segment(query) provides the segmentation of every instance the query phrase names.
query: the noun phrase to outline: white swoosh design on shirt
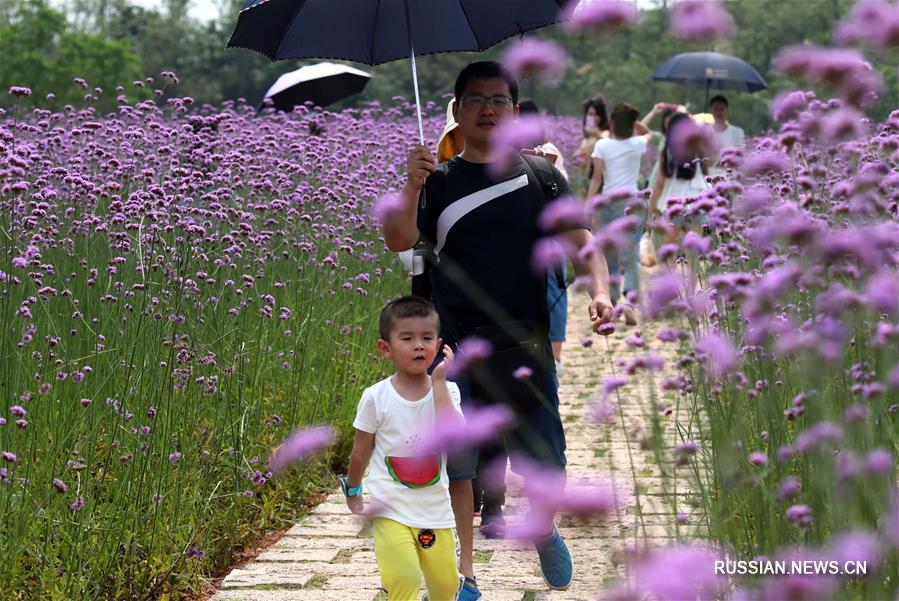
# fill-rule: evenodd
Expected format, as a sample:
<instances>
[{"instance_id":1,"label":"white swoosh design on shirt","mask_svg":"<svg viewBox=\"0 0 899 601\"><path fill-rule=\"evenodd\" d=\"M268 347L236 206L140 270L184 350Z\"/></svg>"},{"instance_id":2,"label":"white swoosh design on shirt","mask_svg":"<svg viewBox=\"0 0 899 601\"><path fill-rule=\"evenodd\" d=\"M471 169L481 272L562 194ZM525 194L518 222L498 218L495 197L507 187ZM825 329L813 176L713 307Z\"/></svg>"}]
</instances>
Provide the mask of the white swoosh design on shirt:
<instances>
[{"instance_id":1,"label":"white swoosh design on shirt","mask_svg":"<svg viewBox=\"0 0 899 601\"><path fill-rule=\"evenodd\" d=\"M454 202L441 213L438 219L437 226L436 244L434 250L435 255L439 256L440 252L445 244L447 236L451 228L465 215L490 201L528 185L527 173L517 178L509 180L478 191L462 198Z\"/></svg>"}]
</instances>

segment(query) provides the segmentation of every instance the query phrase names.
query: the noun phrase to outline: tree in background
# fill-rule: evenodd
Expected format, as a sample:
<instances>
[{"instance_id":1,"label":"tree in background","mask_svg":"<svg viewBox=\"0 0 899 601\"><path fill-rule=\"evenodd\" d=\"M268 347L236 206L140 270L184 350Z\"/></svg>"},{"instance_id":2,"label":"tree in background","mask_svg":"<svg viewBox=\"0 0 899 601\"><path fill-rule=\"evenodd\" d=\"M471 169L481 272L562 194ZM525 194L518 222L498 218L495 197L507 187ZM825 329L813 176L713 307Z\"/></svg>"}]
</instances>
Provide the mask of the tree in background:
<instances>
[{"instance_id":1,"label":"tree in background","mask_svg":"<svg viewBox=\"0 0 899 601\"><path fill-rule=\"evenodd\" d=\"M132 82L143 77L141 61L126 41L111 40L101 34L77 32L68 27L65 15L51 8L41 0L28 0L16 4L0 15L0 86L4 90L13 85L30 87L34 94L29 98L35 106L59 106L66 103L80 106L86 91L73 83L73 78L80 77L87 81L91 89L97 86L103 90L97 102L101 109L112 109L115 105L115 86L124 85L131 89ZM47 93L55 93L56 99L52 102L47 99Z\"/></svg>"},{"instance_id":2,"label":"tree in background","mask_svg":"<svg viewBox=\"0 0 899 601\"><path fill-rule=\"evenodd\" d=\"M31 101L40 105L47 91L65 94L69 103L84 93L70 84L72 77L82 77L108 91L115 85L173 70L180 78L180 85L166 90L167 94L192 97L199 104L242 98L255 105L278 76L310 61L269 61L265 56L245 50L224 48L237 20L242 0L217 0L221 16L208 22L199 22L187 14L192 0L161 0L158 8L137 7L128 0L64 0L65 15L47 7L44 0L28 0L16 5L0 2L0 85L27 85L36 91ZM667 2L659 0L656 8L645 10L637 26L613 35L569 35L550 27L533 34L557 41L567 49L571 63L567 75L558 88L549 89L527 81L522 82L522 95L534 98L546 110L561 114L579 114L582 99L601 92L610 102L626 101L646 111L657 101L686 103L695 112L703 111L705 90L651 80L651 73L673 54L697 50L714 50L742 57L759 70L772 89L754 95L729 92L733 120L752 134L773 126L767 105L779 90L806 86L771 69L771 61L782 46L800 43L831 44L833 29L852 7L853 0L822 0L814 2L783 2L779 0L727 0L726 5L738 28L732 40L708 44L688 43L668 35ZM456 74L468 61L498 59L507 46L518 42L514 38L483 53L440 54L418 58L421 99L445 105L443 96L451 90ZM373 78L362 95L331 107L337 110L369 99L389 103L394 96L413 97L409 61L401 60L373 68ZM890 54L868 53L872 64L883 76L886 90L868 112L875 119L884 119L899 103L899 84L895 67L899 60L895 51ZM114 95L107 92L104 102L109 105Z\"/></svg>"},{"instance_id":3,"label":"tree in background","mask_svg":"<svg viewBox=\"0 0 899 601\"><path fill-rule=\"evenodd\" d=\"M531 97L547 111L562 114L579 114L581 100L602 93L611 104L624 100L647 112L658 100L687 104L692 112L704 112L705 89L651 80L651 74L672 55L692 51L716 51L741 57L757 68L772 88L756 94L724 92L730 99L732 119L751 134L774 126L767 106L776 93L784 89L808 87L772 69L771 63L778 50L787 45L805 43L831 45L834 27L848 12L855 0L822 0L814 2L783 2L779 0L728 0L725 5L736 23L736 33L732 41L704 44L676 39L669 34L667 4L661 0L655 9L644 10L639 23L631 29L603 37L592 34L571 35L554 28L540 30L532 35L551 39L562 45L570 56L570 65L566 77L557 88L546 88L527 81L522 82L522 95ZM422 99L438 101L444 93L451 91L456 73L469 61L498 59L509 44L518 43L514 38L483 53L443 54L417 58ZM398 61L374 68L372 80L363 93L362 98L386 101L396 95L413 97L408 61ZM885 89L879 101L867 111L874 119L882 120L899 105L899 85L896 68L899 56L894 52L890 54L867 53L871 62L884 79ZM829 97L827 90L819 90L819 97Z\"/></svg>"}]
</instances>

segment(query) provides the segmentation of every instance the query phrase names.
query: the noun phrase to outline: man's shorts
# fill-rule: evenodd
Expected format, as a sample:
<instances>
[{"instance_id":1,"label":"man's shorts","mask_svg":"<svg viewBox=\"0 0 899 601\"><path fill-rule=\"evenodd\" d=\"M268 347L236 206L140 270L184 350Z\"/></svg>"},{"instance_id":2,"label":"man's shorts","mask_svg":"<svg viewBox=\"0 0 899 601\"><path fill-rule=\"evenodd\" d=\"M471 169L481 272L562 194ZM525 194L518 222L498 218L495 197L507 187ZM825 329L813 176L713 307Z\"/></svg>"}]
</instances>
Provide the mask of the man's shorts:
<instances>
[{"instance_id":1,"label":"man's shorts","mask_svg":"<svg viewBox=\"0 0 899 601\"><path fill-rule=\"evenodd\" d=\"M568 301L567 288L560 286L558 275L554 270L549 270L547 277L547 299L549 310L549 338L551 342L564 342L566 339L566 330ZM561 269L563 281L567 279L567 269L563 262Z\"/></svg>"},{"instance_id":2,"label":"man's shorts","mask_svg":"<svg viewBox=\"0 0 899 601\"><path fill-rule=\"evenodd\" d=\"M511 469L518 474L524 466L519 465L518 458L537 463L546 467L560 469L564 468L567 462L565 453L566 447L565 437L559 410L558 381L554 372L546 378L545 403L527 409L515 411L516 423L502 434L502 440L510 457ZM447 473L450 481L473 480L476 476L478 453L478 446L473 446L447 455ZM472 409L479 409L488 406L490 402L472 398L471 392L472 386L470 381L460 376L455 381L460 390L463 415L470 415ZM438 354L434 366L442 360L442 354Z\"/></svg>"}]
</instances>

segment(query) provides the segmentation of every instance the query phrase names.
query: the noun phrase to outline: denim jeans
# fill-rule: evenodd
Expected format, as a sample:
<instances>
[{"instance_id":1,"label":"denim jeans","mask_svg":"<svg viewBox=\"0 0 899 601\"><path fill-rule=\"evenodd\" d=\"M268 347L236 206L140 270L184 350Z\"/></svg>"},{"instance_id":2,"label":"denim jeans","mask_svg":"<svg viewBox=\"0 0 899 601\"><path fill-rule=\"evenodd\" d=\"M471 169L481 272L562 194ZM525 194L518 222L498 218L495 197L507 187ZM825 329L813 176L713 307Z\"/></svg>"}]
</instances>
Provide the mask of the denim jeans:
<instances>
[{"instance_id":1,"label":"denim jeans","mask_svg":"<svg viewBox=\"0 0 899 601\"><path fill-rule=\"evenodd\" d=\"M640 269L639 254L639 243L645 229L646 215L645 209L629 213L640 220L637 226L629 235L627 243L620 251L608 250L604 253L611 279L610 286L610 294L612 302L617 302L622 293L621 281L623 278L623 294L633 291L639 292ZM602 228L624 216L628 201L622 200L601 206L595 216L597 227Z\"/></svg>"},{"instance_id":2,"label":"denim jeans","mask_svg":"<svg viewBox=\"0 0 899 601\"><path fill-rule=\"evenodd\" d=\"M558 275L555 270L549 270L547 276L547 301L549 308L549 338L551 342L564 342L566 334L568 302L567 288L563 285L560 285ZM560 266L563 283L567 280L567 268L564 262Z\"/></svg>"}]
</instances>

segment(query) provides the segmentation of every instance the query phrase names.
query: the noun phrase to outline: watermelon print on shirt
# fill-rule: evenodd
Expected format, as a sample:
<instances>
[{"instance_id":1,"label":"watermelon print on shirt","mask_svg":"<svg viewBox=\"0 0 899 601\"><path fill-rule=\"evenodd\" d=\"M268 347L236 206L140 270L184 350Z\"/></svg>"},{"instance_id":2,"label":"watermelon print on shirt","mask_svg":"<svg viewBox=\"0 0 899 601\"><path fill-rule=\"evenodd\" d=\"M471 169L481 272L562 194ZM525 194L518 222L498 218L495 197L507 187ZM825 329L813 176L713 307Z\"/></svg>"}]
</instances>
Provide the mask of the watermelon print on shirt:
<instances>
[{"instance_id":1,"label":"watermelon print on shirt","mask_svg":"<svg viewBox=\"0 0 899 601\"><path fill-rule=\"evenodd\" d=\"M367 475L364 481L369 503L380 508L377 514L415 528L454 528L455 520L451 507L444 457L423 455L418 452L422 442L421 435L429 430L435 418L433 391L429 391L423 398L412 401L403 398L396 390L390 380L386 378L365 390L359 402L353 428L375 434L375 446ZM459 389L454 382L447 382L452 404L461 415Z\"/></svg>"}]
</instances>

